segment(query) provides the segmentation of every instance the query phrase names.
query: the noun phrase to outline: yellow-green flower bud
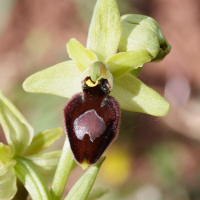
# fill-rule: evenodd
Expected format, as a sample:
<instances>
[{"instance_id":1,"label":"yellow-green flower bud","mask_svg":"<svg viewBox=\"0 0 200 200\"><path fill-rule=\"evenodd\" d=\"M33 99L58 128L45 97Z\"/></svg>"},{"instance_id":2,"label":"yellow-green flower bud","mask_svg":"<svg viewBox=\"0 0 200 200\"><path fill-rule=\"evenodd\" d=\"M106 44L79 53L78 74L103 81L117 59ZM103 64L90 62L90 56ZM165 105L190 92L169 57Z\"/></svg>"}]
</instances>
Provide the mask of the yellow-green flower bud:
<instances>
[{"instance_id":1,"label":"yellow-green flower bud","mask_svg":"<svg viewBox=\"0 0 200 200\"><path fill-rule=\"evenodd\" d=\"M162 33L160 28L157 22L152 18L147 16L134 14L127 14L129 15L124 15L121 17L122 27L122 33L119 45L119 50L120 52L124 52L132 50L139 50L143 49L148 51L151 57L151 62L157 62L163 59L170 52L171 48L171 47Z\"/></svg>"}]
</instances>

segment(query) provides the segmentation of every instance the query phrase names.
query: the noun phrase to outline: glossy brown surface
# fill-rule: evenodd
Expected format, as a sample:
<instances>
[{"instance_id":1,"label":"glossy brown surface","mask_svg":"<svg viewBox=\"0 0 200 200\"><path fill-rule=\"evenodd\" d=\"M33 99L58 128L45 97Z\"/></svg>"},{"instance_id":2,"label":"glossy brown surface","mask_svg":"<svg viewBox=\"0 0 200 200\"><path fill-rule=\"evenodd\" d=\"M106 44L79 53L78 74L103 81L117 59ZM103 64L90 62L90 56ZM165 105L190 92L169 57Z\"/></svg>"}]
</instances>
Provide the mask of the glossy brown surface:
<instances>
[{"instance_id":1,"label":"glossy brown surface","mask_svg":"<svg viewBox=\"0 0 200 200\"><path fill-rule=\"evenodd\" d=\"M70 143L73 154L78 163L82 163L85 161L90 164L96 163L110 143L117 137L118 129L119 122L120 112L119 106L117 102L113 97L109 96L105 89L105 85L101 83L94 87L89 87L84 89L82 93L77 94L69 100L64 110L64 114L65 122L67 133Z\"/></svg>"}]
</instances>

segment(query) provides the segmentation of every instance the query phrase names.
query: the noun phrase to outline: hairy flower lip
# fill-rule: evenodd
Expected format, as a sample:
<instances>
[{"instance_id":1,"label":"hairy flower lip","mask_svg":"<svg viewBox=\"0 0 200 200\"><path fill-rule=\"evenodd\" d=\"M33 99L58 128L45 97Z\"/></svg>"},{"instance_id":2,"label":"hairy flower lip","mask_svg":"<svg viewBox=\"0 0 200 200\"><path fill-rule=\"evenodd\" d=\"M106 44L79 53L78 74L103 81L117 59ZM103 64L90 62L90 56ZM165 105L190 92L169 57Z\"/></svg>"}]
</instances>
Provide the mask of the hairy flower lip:
<instances>
[{"instance_id":1,"label":"hairy flower lip","mask_svg":"<svg viewBox=\"0 0 200 200\"><path fill-rule=\"evenodd\" d=\"M94 87L87 87L85 90L83 87L83 92L77 94L70 99L64 109L64 115L66 131L69 139L71 148L75 158L78 163L84 166L92 165L96 163L107 148L116 138L118 133L119 120L120 116L120 109L118 104L116 100L112 97L108 95L110 93L103 91L101 85L107 80L103 79L101 80L105 80ZM94 127L95 123L97 125Z\"/></svg>"}]
</instances>

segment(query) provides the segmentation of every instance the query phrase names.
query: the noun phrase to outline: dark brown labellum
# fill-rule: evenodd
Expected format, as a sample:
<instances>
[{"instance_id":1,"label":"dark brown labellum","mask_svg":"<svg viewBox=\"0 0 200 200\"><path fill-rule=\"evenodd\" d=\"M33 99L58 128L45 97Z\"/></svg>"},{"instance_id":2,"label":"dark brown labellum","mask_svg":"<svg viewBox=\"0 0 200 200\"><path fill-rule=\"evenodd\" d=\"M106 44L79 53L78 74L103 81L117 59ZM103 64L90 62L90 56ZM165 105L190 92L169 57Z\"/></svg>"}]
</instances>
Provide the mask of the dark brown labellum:
<instances>
[{"instance_id":1,"label":"dark brown labellum","mask_svg":"<svg viewBox=\"0 0 200 200\"><path fill-rule=\"evenodd\" d=\"M64 116L66 129L71 148L72 151L77 162L81 164L83 163L87 163L90 165L96 163L106 149L113 140L117 137L118 131L119 122L120 114L120 110L119 106L117 102L113 97L109 96L109 87L108 83L106 79L101 79L95 87L89 87L83 82L83 92L75 95L68 102L64 110Z\"/></svg>"}]
</instances>

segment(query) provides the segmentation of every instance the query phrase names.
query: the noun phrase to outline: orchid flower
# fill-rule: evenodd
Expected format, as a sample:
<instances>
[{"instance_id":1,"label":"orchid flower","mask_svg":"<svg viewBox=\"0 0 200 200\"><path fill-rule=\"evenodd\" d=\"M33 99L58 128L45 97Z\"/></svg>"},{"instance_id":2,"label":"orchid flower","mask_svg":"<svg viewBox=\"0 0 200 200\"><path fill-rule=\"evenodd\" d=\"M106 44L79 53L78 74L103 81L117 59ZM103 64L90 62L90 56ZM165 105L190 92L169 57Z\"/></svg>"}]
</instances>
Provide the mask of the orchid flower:
<instances>
[{"instance_id":1,"label":"orchid flower","mask_svg":"<svg viewBox=\"0 0 200 200\"><path fill-rule=\"evenodd\" d=\"M66 106L64 110L65 124L72 151L76 160L84 168L92 164L96 163L110 143L117 137L119 118L120 113L119 108L134 112L139 112L157 116L165 116L168 112L170 107L168 102L159 94L136 77L138 70L140 71L145 63L162 60L169 52L171 47L167 42L155 20L146 16L134 15L123 16L121 18L116 0L97 0L89 30L88 38L86 47L72 37L67 44L67 49L69 56L72 60L66 61L36 73L27 78L23 84L23 88L28 92L39 93L46 93L60 96L71 99ZM109 120L112 120L112 124L108 129ZM112 137L107 134L112 131ZM104 105L108 107L103 110ZM101 141L97 142L101 136ZM111 137L108 141L105 139Z\"/></svg>"}]
</instances>

